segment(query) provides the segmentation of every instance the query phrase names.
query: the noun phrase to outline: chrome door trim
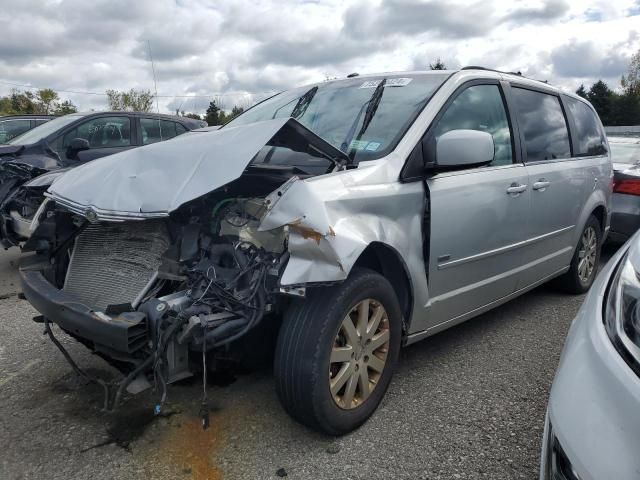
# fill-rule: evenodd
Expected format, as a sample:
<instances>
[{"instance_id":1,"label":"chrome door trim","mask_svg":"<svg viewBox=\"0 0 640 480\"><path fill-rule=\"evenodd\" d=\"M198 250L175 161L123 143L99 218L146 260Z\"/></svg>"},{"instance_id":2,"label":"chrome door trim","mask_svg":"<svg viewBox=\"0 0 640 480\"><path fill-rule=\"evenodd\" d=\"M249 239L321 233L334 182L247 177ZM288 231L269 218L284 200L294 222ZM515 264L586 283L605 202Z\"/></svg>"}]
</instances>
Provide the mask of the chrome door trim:
<instances>
[{"instance_id":1,"label":"chrome door trim","mask_svg":"<svg viewBox=\"0 0 640 480\"><path fill-rule=\"evenodd\" d=\"M437 266L438 271L449 268L497 255L510 251L524 247L529 245L569 231L573 229L576 225L572 225L548 233L506 246L474 255L442 263Z\"/></svg>"}]
</instances>

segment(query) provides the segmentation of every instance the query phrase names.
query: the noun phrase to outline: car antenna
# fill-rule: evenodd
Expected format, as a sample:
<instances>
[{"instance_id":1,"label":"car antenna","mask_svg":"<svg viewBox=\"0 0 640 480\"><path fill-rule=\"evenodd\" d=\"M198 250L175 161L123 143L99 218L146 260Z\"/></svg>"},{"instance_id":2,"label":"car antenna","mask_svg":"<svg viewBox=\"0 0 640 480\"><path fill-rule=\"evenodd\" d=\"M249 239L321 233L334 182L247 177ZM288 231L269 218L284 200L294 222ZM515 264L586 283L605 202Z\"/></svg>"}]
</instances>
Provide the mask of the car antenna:
<instances>
[{"instance_id":1,"label":"car antenna","mask_svg":"<svg viewBox=\"0 0 640 480\"><path fill-rule=\"evenodd\" d=\"M155 96L157 113L159 114L159 104L158 97L157 84L155 71L154 64L151 51L150 41L147 38L147 41L149 57L151 64L154 83Z\"/></svg>"}]
</instances>

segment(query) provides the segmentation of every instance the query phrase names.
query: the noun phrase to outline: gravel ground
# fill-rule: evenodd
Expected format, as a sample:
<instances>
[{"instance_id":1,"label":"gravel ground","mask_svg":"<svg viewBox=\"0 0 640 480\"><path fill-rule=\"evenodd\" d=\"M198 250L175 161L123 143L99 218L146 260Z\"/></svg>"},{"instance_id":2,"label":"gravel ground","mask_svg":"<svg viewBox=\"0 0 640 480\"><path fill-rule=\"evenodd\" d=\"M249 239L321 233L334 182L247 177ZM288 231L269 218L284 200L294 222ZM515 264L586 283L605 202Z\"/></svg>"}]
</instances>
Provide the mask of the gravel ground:
<instances>
[{"instance_id":1,"label":"gravel ground","mask_svg":"<svg viewBox=\"0 0 640 480\"><path fill-rule=\"evenodd\" d=\"M198 380L186 381L169 389L170 404L162 416L153 417L154 394L150 391L129 400L117 414L100 413L102 390L77 378L56 348L42 334L42 326L30 320L37 312L17 296L16 252L0 252L0 478L5 479L261 479L273 478L312 479L533 479L537 478L541 435L548 393L568 327L583 298L579 296L565 296L543 286L489 313L405 349L391 387L376 414L358 431L337 439L313 433L292 421L279 406L269 368L238 377L231 385L207 387L212 406L211 428L202 432L197 416L202 388ZM103 377L116 376L116 371L62 334L61 340L84 367Z\"/></svg>"}]
</instances>

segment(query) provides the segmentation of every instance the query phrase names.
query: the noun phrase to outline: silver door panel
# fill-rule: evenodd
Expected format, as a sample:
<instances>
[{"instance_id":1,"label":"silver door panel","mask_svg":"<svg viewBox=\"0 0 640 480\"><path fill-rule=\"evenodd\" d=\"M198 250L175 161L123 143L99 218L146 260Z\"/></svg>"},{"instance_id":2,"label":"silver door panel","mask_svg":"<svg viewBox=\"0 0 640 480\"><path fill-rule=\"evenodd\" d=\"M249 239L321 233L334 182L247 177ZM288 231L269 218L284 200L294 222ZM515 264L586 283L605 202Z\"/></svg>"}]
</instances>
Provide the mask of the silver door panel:
<instances>
[{"instance_id":1,"label":"silver door panel","mask_svg":"<svg viewBox=\"0 0 640 480\"><path fill-rule=\"evenodd\" d=\"M530 198L529 180L524 166L512 165L507 167L485 168L438 175L427 181L431 202L430 275L430 309L431 325L459 316L510 294L516 289L523 255L522 246L526 239L526 227ZM507 193L511 187L524 185L528 187L515 193Z\"/></svg>"},{"instance_id":2,"label":"silver door panel","mask_svg":"<svg viewBox=\"0 0 640 480\"><path fill-rule=\"evenodd\" d=\"M526 165L532 185L530 220L527 229L527 237L537 239L524 252L524 263L527 267L520 280L517 288L522 288L550 275L569 265L575 246L574 240L576 224L580 216L585 200L585 191L586 173L581 161L569 159L556 161L537 162ZM536 183L539 187L534 189Z\"/></svg>"}]
</instances>

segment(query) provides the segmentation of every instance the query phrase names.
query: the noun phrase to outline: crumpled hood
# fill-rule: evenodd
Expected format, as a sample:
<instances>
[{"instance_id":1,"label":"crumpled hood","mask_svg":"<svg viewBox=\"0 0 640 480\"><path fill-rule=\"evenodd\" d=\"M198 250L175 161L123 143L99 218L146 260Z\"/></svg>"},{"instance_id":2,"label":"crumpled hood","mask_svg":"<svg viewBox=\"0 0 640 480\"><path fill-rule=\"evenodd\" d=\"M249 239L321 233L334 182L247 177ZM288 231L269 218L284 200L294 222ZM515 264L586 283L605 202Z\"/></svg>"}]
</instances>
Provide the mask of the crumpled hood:
<instances>
[{"instance_id":1,"label":"crumpled hood","mask_svg":"<svg viewBox=\"0 0 640 480\"><path fill-rule=\"evenodd\" d=\"M58 169L60 166L58 155L45 144L37 143L32 145L10 145L8 144L0 145L0 164L8 162L20 163L43 171Z\"/></svg>"},{"instance_id":2,"label":"crumpled hood","mask_svg":"<svg viewBox=\"0 0 640 480\"><path fill-rule=\"evenodd\" d=\"M0 158L4 157L2 156L13 155L11 156L18 154L21 150L25 149L23 145L16 145L2 144L4 145L0 145Z\"/></svg>"},{"instance_id":3,"label":"crumpled hood","mask_svg":"<svg viewBox=\"0 0 640 480\"><path fill-rule=\"evenodd\" d=\"M80 166L71 170L55 181L46 195L75 211L93 210L99 215L103 212L131 217L141 213L156 216L167 215L185 203L208 193L240 177L254 157L287 122L295 122L289 118L280 118L236 127L229 127L207 133L181 136L166 142L162 142L101 158Z\"/></svg>"}]
</instances>

